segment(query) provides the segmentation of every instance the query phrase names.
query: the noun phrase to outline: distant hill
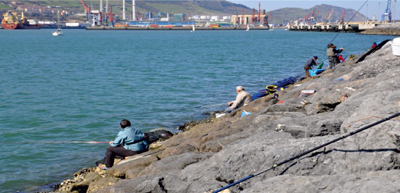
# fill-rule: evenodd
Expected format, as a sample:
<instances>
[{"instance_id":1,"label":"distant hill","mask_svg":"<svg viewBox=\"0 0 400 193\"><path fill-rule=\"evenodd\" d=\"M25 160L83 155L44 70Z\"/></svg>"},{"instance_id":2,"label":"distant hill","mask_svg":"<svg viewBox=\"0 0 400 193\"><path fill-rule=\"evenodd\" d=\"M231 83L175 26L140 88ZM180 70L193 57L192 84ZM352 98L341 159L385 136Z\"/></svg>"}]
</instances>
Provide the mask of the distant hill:
<instances>
[{"instance_id":1,"label":"distant hill","mask_svg":"<svg viewBox=\"0 0 400 193\"><path fill-rule=\"evenodd\" d=\"M136 6L138 7L137 11L141 11L141 9L146 9L144 10L153 12L157 13L159 12L166 13L185 13L190 16L195 15L227 15L240 14L244 11L247 15L248 14L252 13L252 9L249 8L243 5L239 4L232 3L225 0L212 0L214 1L206 0L188 0L184 1L151 1L150 2L144 1L136 1ZM127 5L129 3L132 1L127 1ZM128 9L131 10L131 7Z\"/></svg>"},{"instance_id":2,"label":"distant hill","mask_svg":"<svg viewBox=\"0 0 400 193\"><path fill-rule=\"evenodd\" d=\"M317 17L320 19L328 16L331 11L333 10L330 21L333 22L340 21L340 20L345 10L344 22L349 22L349 20L354 21L367 21L367 17L360 13L355 14L357 11L353 9L348 9L331 5L321 4L322 5L317 5L309 9L293 8L284 8L272 11L271 12L270 23L274 23L281 24L285 24L289 21L297 20L313 12L314 10L314 14L318 13Z\"/></svg>"},{"instance_id":3,"label":"distant hill","mask_svg":"<svg viewBox=\"0 0 400 193\"><path fill-rule=\"evenodd\" d=\"M164 16L168 13L185 13L189 16L196 15L241 15L244 10L244 14L253 14L253 9L243 5L234 3L224 0L184 0L176 1L162 0L158 1L136 0L136 10L141 15L145 12L152 12L154 16L159 13ZM347 22L356 12L355 10L342 8L324 4L313 7L309 9L293 8L285 8L271 11L270 23L285 24L289 21L298 20L296 19L302 18L312 12L317 13L319 17L323 17L328 16L331 10L333 10L331 21L340 20L344 9L345 11L344 21ZM77 20L85 20L85 18L81 16L74 16L75 14L84 12L84 8L80 1L80 0L25 0L15 1L25 5L29 5L43 7L49 6L51 7L60 6L62 10L66 10L71 14L68 16L63 16L62 20L72 19ZM113 13L122 18L122 1L118 0L109 0L109 4L112 8ZM18 4L12 3L14 1L6 0L0 0L0 12L3 13L8 10L17 8ZM28 12L27 16L32 18L42 19L49 18L53 19L55 18L54 14L29 14ZM95 10L99 9L100 0L84 0L85 4ZM126 14L128 20L132 17L132 0L125 0L126 4ZM366 21L367 19L363 14L357 14L351 21ZM103 6L106 6L106 0L103 0ZM258 6L255 11L258 12Z\"/></svg>"},{"instance_id":4,"label":"distant hill","mask_svg":"<svg viewBox=\"0 0 400 193\"><path fill-rule=\"evenodd\" d=\"M154 16L159 13L164 16L168 13L184 13L189 16L196 15L223 15L242 14L243 10L246 15L252 13L252 9L240 4L236 4L225 0L191 0L169 1L170 0L161 1L135 0L136 11L141 15L144 13L152 12ZM65 10L71 13L71 15L84 12L84 8L80 0L63 0L65 1L57 0L27 0L13 1L19 3L13 3L9 0L0 0L0 12L3 13L8 10L15 10L18 6L22 4L42 7L51 6L51 7L60 6L62 10ZM113 13L122 18L123 4L121 0L108 0L109 5L112 9ZM100 0L83 0L85 4L93 10L99 10L100 6ZM132 17L132 0L125 0L126 14L128 19ZM27 16L32 16L35 18L41 18L46 17L45 13L41 15L28 13ZM106 0L103 0L103 7L106 7Z\"/></svg>"}]
</instances>

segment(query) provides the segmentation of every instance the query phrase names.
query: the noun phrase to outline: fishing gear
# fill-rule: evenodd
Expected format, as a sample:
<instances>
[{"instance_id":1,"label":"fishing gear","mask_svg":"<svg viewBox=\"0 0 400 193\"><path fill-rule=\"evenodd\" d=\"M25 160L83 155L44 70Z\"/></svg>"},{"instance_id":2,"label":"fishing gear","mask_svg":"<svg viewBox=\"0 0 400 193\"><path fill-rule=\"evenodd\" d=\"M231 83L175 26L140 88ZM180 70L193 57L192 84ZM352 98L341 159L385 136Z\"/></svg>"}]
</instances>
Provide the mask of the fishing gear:
<instances>
[{"instance_id":1,"label":"fishing gear","mask_svg":"<svg viewBox=\"0 0 400 193\"><path fill-rule=\"evenodd\" d=\"M226 103L222 103L220 104L215 104L209 105L201 106L201 108L209 107L218 106L226 105Z\"/></svg>"},{"instance_id":2,"label":"fishing gear","mask_svg":"<svg viewBox=\"0 0 400 193\"><path fill-rule=\"evenodd\" d=\"M314 151L346 138L360 132L372 127L389 120L396 117L400 116L400 113L397 113L393 115L363 127L357 130L351 132L347 134L323 144L312 149L299 154L293 157L283 161L274 165L268 169L259 172L255 174L252 174L244 178L226 186L220 189L213 191L213 193L217 193L228 188L259 175L271 170L272 170L284 164L299 158Z\"/></svg>"},{"instance_id":3,"label":"fishing gear","mask_svg":"<svg viewBox=\"0 0 400 193\"><path fill-rule=\"evenodd\" d=\"M43 141L33 141L29 142L0 142L1 143L18 144L23 143L28 144L33 143L50 144L81 144L101 144L108 143L110 142L94 141L47 141L49 142Z\"/></svg>"}]
</instances>

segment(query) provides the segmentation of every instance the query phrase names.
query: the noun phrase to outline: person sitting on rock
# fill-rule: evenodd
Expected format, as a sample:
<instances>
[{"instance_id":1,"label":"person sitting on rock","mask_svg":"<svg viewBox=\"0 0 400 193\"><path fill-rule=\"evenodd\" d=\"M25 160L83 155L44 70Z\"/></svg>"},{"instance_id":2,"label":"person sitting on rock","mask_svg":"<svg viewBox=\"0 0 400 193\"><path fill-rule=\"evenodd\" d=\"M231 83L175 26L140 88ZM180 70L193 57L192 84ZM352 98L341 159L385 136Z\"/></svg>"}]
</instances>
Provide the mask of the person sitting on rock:
<instances>
[{"instance_id":1,"label":"person sitting on rock","mask_svg":"<svg viewBox=\"0 0 400 193\"><path fill-rule=\"evenodd\" d=\"M376 42L373 42L372 47L371 45L371 49L373 49L377 46Z\"/></svg>"},{"instance_id":2,"label":"person sitting on rock","mask_svg":"<svg viewBox=\"0 0 400 193\"><path fill-rule=\"evenodd\" d=\"M122 129L114 140L109 142L110 146L107 149L105 153L105 165L96 163L100 169L107 170L114 165L114 161L116 156L123 158L127 156L132 156L147 151L149 147L148 139L148 135L146 135L141 131L132 127L129 120L123 119L120 123L120 128Z\"/></svg>"},{"instance_id":3,"label":"person sitting on rock","mask_svg":"<svg viewBox=\"0 0 400 193\"><path fill-rule=\"evenodd\" d=\"M245 106L249 104L251 100L251 95L247 92L246 92L244 87L242 86L237 86L236 89L237 94L236 99L235 101L231 101L226 104L229 106L229 107L225 109L225 113L229 113L243 106Z\"/></svg>"},{"instance_id":4,"label":"person sitting on rock","mask_svg":"<svg viewBox=\"0 0 400 193\"><path fill-rule=\"evenodd\" d=\"M340 62L341 63L345 62L346 59L342 57L344 56L340 55L339 54L338 58Z\"/></svg>"},{"instance_id":5,"label":"person sitting on rock","mask_svg":"<svg viewBox=\"0 0 400 193\"><path fill-rule=\"evenodd\" d=\"M309 70L313 68L311 67L316 65L316 61L318 58L317 56L313 56L311 59L307 60L307 61L304 66L305 71L306 75L306 79L307 78L311 77L309 71Z\"/></svg>"}]
</instances>

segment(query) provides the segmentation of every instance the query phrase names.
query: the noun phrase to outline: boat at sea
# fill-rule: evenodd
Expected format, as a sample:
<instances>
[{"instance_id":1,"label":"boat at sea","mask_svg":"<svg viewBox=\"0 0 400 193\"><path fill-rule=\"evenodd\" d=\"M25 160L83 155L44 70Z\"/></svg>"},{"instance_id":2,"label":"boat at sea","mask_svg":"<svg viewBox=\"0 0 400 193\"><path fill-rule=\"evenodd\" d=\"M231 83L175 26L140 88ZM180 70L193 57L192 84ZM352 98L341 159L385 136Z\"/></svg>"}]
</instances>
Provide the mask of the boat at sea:
<instances>
[{"instance_id":1,"label":"boat at sea","mask_svg":"<svg viewBox=\"0 0 400 193\"><path fill-rule=\"evenodd\" d=\"M57 15L58 23L57 21L58 29L52 33L54 37L55 36L59 36L64 34L63 33L61 29L60 20L59 10L57 11Z\"/></svg>"},{"instance_id":2,"label":"boat at sea","mask_svg":"<svg viewBox=\"0 0 400 193\"><path fill-rule=\"evenodd\" d=\"M17 12L11 11L7 11L7 12L3 14L3 19L1 23L1 26L5 29L13 30L14 29L40 29L41 27L41 25L34 23L29 22L24 16L23 11L20 16L20 18Z\"/></svg>"}]
</instances>

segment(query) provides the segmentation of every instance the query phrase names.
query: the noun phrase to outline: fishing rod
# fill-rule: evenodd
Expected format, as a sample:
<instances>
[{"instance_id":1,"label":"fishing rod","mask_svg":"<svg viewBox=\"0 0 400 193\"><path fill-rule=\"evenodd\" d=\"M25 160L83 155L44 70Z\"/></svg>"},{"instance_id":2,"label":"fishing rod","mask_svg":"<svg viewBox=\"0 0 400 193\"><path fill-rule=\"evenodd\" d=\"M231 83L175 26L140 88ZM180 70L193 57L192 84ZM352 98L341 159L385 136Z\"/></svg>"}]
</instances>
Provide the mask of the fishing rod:
<instances>
[{"instance_id":1,"label":"fishing rod","mask_svg":"<svg viewBox=\"0 0 400 193\"><path fill-rule=\"evenodd\" d=\"M283 161L274 165L268 169L259 172L255 174L252 174L244 178L219 189L215 191L213 191L213 193L217 193L228 188L259 175L271 170L272 170L284 164L299 158L314 151L331 144L344 139L360 132L370 128L384 122L396 117L400 116L400 113L397 113L393 115L363 127L357 130L351 132L347 134L323 144L312 149L299 154L293 157Z\"/></svg>"},{"instance_id":2,"label":"fishing rod","mask_svg":"<svg viewBox=\"0 0 400 193\"><path fill-rule=\"evenodd\" d=\"M369 0L366 0L362 6L357 10L355 14L353 14L353 16L348 20L346 25L356 16L354 15L358 15L357 14L368 1ZM331 43L337 38L340 33L340 30L330 42ZM349 43L343 47L347 47L346 46L351 44L355 42L354 41L358 40L356 39L354 40L350 43ZM324 59L325 60L328 58ZM325 49L324 50L325 52Z\"/></svg>"},{"instance_id":3,"label":"fishing rod","mask_svg":"<svg viewBox=\"0 0 400 193\"><path fill-rule=\"evenodd\" d=\"M353 14L353 15L348 21L346 25L348 25L348 24L355 16L368 1L369 0L366 0L362 6L357 10L355 14ZM339 31L336 36L332 39L330 43L332 43L337 37L340 33Z\"/></svg>"},{"instance_id":4,"label":"fishing rod","mask_svg":"<svg viewBox=\"0 0 400 193\"><path fill-rule=\"evenodd\" d=\"M44 144L101 144L108 143L110 142L94 141L47 141L49 142L43 141L30 141L25 142L0 142L0 143L9 144L22 144L20 143L29 144L35 143Z\"/></svg>"},{"instance_id":5,"label":"fishing rod","mask_svg":"<svg viewBox=\"0 0 400 193\"><path fill-rule=\"evenodd\" d=\"M216 106L220 106L228 104L226 103L222 103L220 104L215 104L202 106L199 108L211 107Z\"/></svg>"}]
</instances>

